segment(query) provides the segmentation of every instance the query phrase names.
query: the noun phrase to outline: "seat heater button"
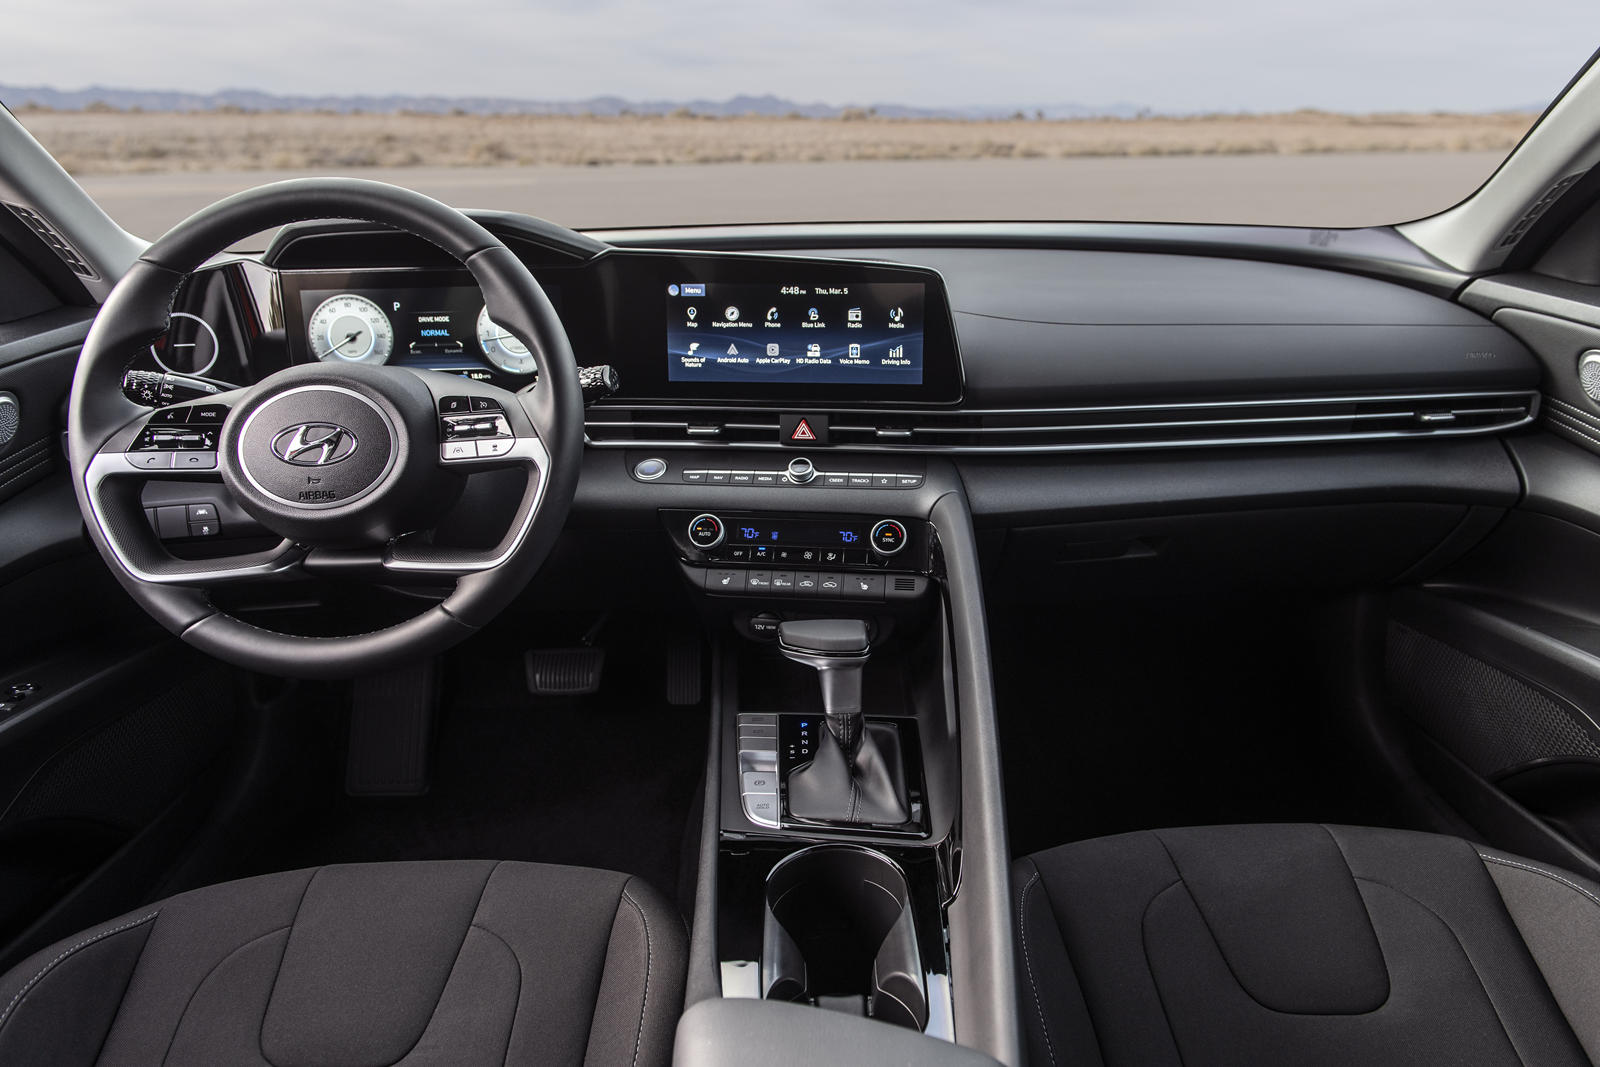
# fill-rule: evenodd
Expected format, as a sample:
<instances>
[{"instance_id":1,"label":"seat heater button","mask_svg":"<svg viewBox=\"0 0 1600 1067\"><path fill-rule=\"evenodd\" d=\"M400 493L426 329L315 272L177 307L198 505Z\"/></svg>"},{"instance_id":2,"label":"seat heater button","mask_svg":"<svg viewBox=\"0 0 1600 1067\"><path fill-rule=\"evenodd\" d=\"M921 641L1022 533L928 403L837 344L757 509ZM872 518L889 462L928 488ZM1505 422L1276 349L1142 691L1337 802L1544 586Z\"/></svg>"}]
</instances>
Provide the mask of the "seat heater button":
<instances>
[{"instance_id":1,"label":"seat heater button","mask_svg":"<svg viewBox=\"0 0 1600 1067\"><path fill-rule=\"evenodd\" d=\"M740 594L744 592L746 571L739 569L713 568L706 571L705 590L718 594Z\"/></svg>"},{"instance_id":2,"label":"seat heater button","mask_svg":"<svg viewBox=\"0 0 1600 1067\"><path fill-rule=\"evenodd\" d=\"M151 451L149 452L135 452L125 453L125 457L130 465L137 468L147 470L160 470L171 469L174 453L161 451Z\"/></svg>"},{"instance_id":3,"label":"seat heater button","mask_svg":"<svg viewBox=\"0 0 1600 1067\"><path fill-rule=\"evenodd\" d=\"M885 574L850 574L845 577L843 596L848 599L881 601L884 595Z\"/></svg>"},{"instance_id":4,"label":"seat heater button","mask_svg":"<svg viewBox=\"0 0 1600 1067\"><path fill-rule=\"evenodd\" d=\"M516 440L509 438L476 441L476 455L481 458L488 458L502 456L508 454L514 446Z\"/></svg>"},{"instance_id":5,"label":"seat heater button","mask_svg":"<svg viewBox=\"0 0 1600 1067\"><path fill-rule=\"evenodd\" d=\"M448 441L441 446L441 456L443 460L448 461L476 458L478 454L475 442L468 440Z\"/></svg>"},{"instance_id":6,"label":"seat heater button","mask_svg":"<svg viewBox=\"0 0 1600 1067\"><path fill-rule=\"evenodd\" d=\"M743 772L741 776L741 791L747 795L759 795L764 794L777 795L777 777L775 773L769 772Z\"/></svg>"}]
</instances>

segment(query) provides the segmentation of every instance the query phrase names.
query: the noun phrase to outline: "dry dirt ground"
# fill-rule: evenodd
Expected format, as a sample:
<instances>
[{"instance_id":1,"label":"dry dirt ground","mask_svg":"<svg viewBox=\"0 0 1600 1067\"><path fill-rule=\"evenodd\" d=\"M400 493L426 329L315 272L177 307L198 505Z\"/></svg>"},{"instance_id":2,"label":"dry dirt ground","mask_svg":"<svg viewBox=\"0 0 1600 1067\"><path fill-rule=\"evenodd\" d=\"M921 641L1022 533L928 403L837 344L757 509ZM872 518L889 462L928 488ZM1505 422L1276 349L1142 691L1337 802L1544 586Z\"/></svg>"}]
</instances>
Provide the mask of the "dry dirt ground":
<instances>
[{"instance_id":1,"label":"dry dirt ground","mask_svg":"<svg viewBox=\"0 0 1600 1067\"><path fill-rule=\"evenodd\" d=\"M74 175L179 171L246 170L308 171L353 168L643 165L1246 155L1291 155L1368 152L1508 152L1535 118L1527 113L1346 115L1309 111L1269 115L1219 115L1181 118L966 121L663 116L581 117L221 112L159 113L101 111L55 112L22 107L17 112L24 123Z\"/></svg>"}]
</instances>

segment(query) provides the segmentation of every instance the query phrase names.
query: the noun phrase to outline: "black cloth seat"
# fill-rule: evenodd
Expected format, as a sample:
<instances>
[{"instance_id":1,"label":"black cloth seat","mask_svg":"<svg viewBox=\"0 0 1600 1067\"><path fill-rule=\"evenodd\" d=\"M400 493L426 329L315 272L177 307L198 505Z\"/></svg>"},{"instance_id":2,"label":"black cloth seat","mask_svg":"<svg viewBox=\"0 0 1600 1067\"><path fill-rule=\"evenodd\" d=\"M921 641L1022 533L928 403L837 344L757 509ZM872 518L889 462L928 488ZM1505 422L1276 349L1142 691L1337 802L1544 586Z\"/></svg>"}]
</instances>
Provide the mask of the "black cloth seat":
<instances>
[{"instance_id":1,"label":"black cloth seat","mask_svg":"<svg viewBox=\"0 0 1600 1067\"><path fill-rule=\"evenodd\" d=\"M515 1064L666 1064L682 1004L686 959L684 923L653 889L626 874L536 864L452 861L333 866L257 877L176 895L44 950L0 978L0 1063L37 1065L268 1064L280 1067Z\"/></svg>"},{"instance_id":2,"label":"black cloth seat","mask_svg":"<svg viewBox=\"0 0 1600 1067\"><path fill-rule=\"evenodd\" d=\"M1013 869L1020 994L1030 1059L1034 1065L1299 1065L1498 1064L1549 1067L1600 1063L1600 886L1574 874L1444 836L1336 826L1266 825L1160 830L1076 843L1021 859Z\"/></svg>"}]
</instances>

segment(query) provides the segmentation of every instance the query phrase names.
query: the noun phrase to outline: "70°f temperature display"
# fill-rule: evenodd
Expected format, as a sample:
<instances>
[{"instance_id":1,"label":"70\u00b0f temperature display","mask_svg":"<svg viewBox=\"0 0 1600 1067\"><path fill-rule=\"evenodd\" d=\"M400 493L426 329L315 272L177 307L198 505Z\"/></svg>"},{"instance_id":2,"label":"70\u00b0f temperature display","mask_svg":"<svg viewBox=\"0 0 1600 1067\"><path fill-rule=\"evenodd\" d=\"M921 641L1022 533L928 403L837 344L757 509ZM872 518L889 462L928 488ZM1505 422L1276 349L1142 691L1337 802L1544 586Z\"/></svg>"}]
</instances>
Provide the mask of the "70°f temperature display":
<instances>
[{"instance_id":1,"label":"70\u00b0f temperature display","mask_svg":"<svg viewBox=\"0 0 1600 1067\"><path fill-rule=\"evenodd\" d=\"M735 543L795 546L866 547L871 524L860 525L852 524L784 521L755 524L748 522L731 522L727 540Z\"/></svg>"}]
</instances>

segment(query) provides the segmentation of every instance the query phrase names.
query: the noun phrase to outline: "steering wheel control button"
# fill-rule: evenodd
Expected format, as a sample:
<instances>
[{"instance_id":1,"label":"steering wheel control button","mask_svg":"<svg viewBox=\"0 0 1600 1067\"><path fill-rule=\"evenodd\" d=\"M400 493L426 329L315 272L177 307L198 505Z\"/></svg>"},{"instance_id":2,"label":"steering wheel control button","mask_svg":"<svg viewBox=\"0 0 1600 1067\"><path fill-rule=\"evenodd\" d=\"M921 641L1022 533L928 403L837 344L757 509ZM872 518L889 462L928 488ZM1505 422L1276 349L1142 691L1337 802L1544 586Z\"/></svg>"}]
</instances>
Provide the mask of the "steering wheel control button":
<instances>
[{"instance_id":1,"label":"steering wheel control button","mask_svg":"<svg viewBox=\"0 0 1600 1067\"><path fill-rule=\"evenodd\" d=\"M470 411L477 412L498 412L503 410L501 404L492 398L482 397L469 397Z\"/></svg>"},{"instance_id":2,"label":"steering wheel control button","mask_svg":"<svg viewBox=\"0 0 1600 1067\"><path fill-rule=\"evenodd\" d=\"M664 460L657 458L648 458L638 462L633 469L633 474L636 479L643 481L652 481L660 479L667 471L668 465Z\"/></svg>"},{"instance_id":3,"label":"steering wheel control button","mask_svg":"<svg viewBox=\"0 0 1600 1067\"><path fill-rule=\"evenodd\" d=\"M159 410L150 417L149 422L150 426L163 425L180 425L188 423L191 409L184 406L176 406Z\"/></svg>"},{"instance_id":4,"label":"steering wheel control button","mask_svg":"<svg viewBox=\"0 0 1600 1067\"><path fill-rule=\"evenodd\" d=\"M789 462L787 469L787 476L792 483L801 485L808 484L817 477L818 472L810 460L803 457L797 457Z\"/></svg>"},{"instance_id":5,"label":"steering wheel control button","mask_svg":"<svg viewBox=\"0 0 1600 1067\"><path fill-rule=\"evenodd\" d=\"M214 470L217 466L217 454L213 451L189 451L174 453L173 458L173 470Z\"/></svg>"},{"instance_id":6,"label":"steering wheel control button","mask_svg":"<svg viewBox=\"0 0 1600 1067\"><path fill-rule=\"evenodd\" d=\"M906 529L899 521L886 519L876 523L869 536L869 540L874 550L885 556L891 556L903 550L908 539Z\"/></svg>"},{"instance_id":7,"label":"steering wheel control button","mask_svg":"<svg viewBox=\"0 0 1600 1067\"><path fill-rule=\"evenodd\" d=\"M207 403L193 405L188 409L189 413L188 424L193 425L221 425L229 413L229 407L224 404Z\"/></svg>"},{"instance_id":8,"label":"steering wheel control button","mask_svg":"<svg viewBox=\"0 0 1600 1067\"><path fill-rule=\"evenodd\" d=\"M144 470L172 470L173 453L158 451L146 451L144 452L131 452L125 453L125 457L131 466Z\"/></svg>"},{"instance_id":9,"label":"steering wheel control button","mask_svg":"<svg viewBox=\"0 0 1600 1067\"><path fill-rule=\"evenodd\" d=\"M489 440L480 440L476 442L476 454L478 458L494 458L503 456L510 453L515 444L514 438L498 438Z\"/></svg>"},{"instance_id":10,"label":"steering wheel control button","mask_svg":"<svg viewBox=\"0 0 1600 1067\"><path fill-rule=\"evenodd\" d=\"M463 414L469 413L472 409L470 398L463 396L447 396L440 398L438 407L440 415Z\"/></svg>"},{"instance_id":11,"label":"steering wheel control button","mask_svg":"<svg viewBox=\"0 0 1600 1067\"><path fill-rule=\"evenodd\" d=\"M688 537L691 544L700 549L712 549L722 543L725 535L725 529L722 522L717 516L707 513L698 515L688 524Z\"/></svg>"},{"instance_id":12,"label":"steering wheel control button","mask_svg":"<svg viewBox=\"0 0 1600 1067\"><path fill-rule=\"evenodd\" d=\"M218 513L216 505L212 503L187 504L186 515L187 521L192 524L199 523L217 524L218 520Z\"/></svg>"},{"instance_id":13,"label":"steering wheel control button","mask_svg":"<svg viewBox=\"0 0 1600 1067\"><path fill-rule=\"evenodd\" d=\"M478 457L477 443L471 440L447 440L441 446L441 460L448 461L474 459Z\"/></svg>"}]
</instances>

